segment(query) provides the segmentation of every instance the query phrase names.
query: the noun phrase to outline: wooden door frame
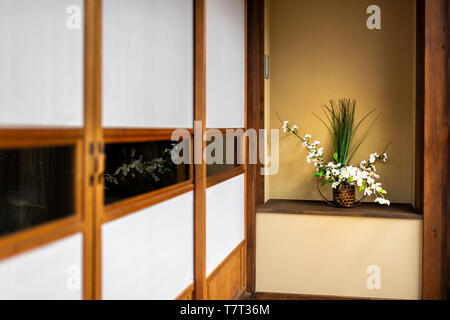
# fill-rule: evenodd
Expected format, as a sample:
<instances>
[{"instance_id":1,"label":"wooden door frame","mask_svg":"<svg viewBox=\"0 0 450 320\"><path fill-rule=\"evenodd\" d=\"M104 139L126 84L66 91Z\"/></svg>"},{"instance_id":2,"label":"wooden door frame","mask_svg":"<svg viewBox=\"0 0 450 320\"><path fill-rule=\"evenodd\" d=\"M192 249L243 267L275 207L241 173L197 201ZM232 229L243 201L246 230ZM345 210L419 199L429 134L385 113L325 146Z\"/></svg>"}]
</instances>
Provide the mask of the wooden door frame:
<instances>
[{"instance_id":1,"label":"wooden door frame","mask_svg":"<svg viewBox=\"0 0 450 320\"><path fill-rule=\"evenodd\" d=\"M197 128L194 127L194 136L201 137L201 141L194 141L194 150L200 150L202 154L194 154L194 158L201 159L206 146L205 140L203 138L205 133L206 111L206 7L205 0L194 0L194 121L201 121L201 127ZM207 298L206 277L206 198L205 200L207 179L206 174L206 165L204 161L198 164L194 164L194 294L193 296L195 300L203 300ZM196 145L201 144L200 148Z\"/></svg>"},{"instance_id":2,"label":"wooden door frame","mask_svg":"<svg viewBox=\"0 0 450 320\"><path fill-rule=\"evenodd\" d=\"M446 210L448 139L447 114L448 50L447 12L448 0L417 0L417 64L416 135L416 195L415 206L423 215L422 290L423 299L444 299L446 295L445 216ZM264 0L248 0L248 81L247 92L249 121L248 127L258 130L264 127ZM260 165L248 165L247 198L247 233L248 237L247 264L247 291L255 293L256 277L256 207L264 202L264 179L259 173Z\"/></svg>"},{"instance_id":3,"label":"wooden door frame","mask_svg":"<svg viewBox=\"0 0 450 320\"><path fill-rule=\"evenodd\" d=\"M264 128L264 0L248 0L247 5L247 101L247 128L251 128L257 131ZM261 164L251 164L247 163L247 169L246 193L247 201L246 205L247 215L246 219L247 247L247 264L246 268L247 278L247 291L255 293L256 275L256 207L264 202L264 176L260 175Z\"/></svg>"},{"instance_id":4,"label":"wooden door frame","mask_svg":"<svg viewBox=\"0 0 450 320\"><path fill-rule=\"evenodd\" d=\"M82 234L83 238L82 247L82 290L81 294L84 299L92 299L94 295L94 288L93 281L95 277L94 272L95 263L93 245L96 236L93 228L94 222L94 194L96 175L100 175L100 170L95 170L95 158L101 156L96 147L96 124L100 116L98 115L101 94L100 89L101 76L99 67L101 62L100 53L101 17L101 0L84 0L84 18L83 41L84 45L83 74L84 83L83 104L84 121L81 127L56 127L48 128L39 126L33 127L16 126L0 128L0 147L10 149L21 148L68 146L74 147L75 153L74 161L75 201L74 215L38 225L0 237L0 261L71 236L75 234Z\"/></svg>"},{"instance_id":5,"label":"wooden door frame","mask_svg":"<svg viewBox=\"0 0 450 320\"><path fill-rule=\"evenodd\" d=\"M445 299L446 293L446 251L445 222L446 208L448 140L447 100L448 96L447 88L448 76L448 31L447 26L448 0L425 0L424 5L424 131L423 137L424 141L423 198L423 250L422 285L423 299Z\"/></svg>"}]
</instances>

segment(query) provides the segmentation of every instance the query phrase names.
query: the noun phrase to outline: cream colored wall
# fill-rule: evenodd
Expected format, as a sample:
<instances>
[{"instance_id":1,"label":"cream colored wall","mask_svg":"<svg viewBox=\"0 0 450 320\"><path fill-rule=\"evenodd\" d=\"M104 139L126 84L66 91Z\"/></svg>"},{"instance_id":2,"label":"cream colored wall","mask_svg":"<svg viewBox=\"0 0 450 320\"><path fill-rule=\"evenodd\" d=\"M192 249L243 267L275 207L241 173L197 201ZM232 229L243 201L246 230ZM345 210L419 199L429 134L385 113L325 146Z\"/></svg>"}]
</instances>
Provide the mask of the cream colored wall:
<instances>
[{"instance_id":1,"label":"cream colored wall","mask_svg":"<svg viewBox=\"0 0 450 320\"><path fill-rule=\"evenodd\" d=\"M256 292L265 292L383 298L414 299L421 299L421 258L422 244L421 240L422 220L339 217L257 213L256 250ZM381 271L381 290L368 290L366 283L369 276L366 272L367 266L378 265Z\"/></svg>"},{"instance_id":2,"label":"cream colored wall","mask_svg":"<svg viewBox=\"0 0 450 320\"><path fill-rule=\"evenodd\" d=\"M387 142L393 141L388 151L390 162L378 168L390 200L394 202L413 203L414 155L415 63L415 0L379 0L375 3L381 7L382 30L368 30L366 26L366 8L374 2L367 0L269 0L269 33L271 64L271 78L266 89L266 111L268 128L280 128L280 123L276 116L277 111L282 118L297 124L302 134L311 133L315 139L320 140L331 158L330 138L325 127L311 114L320 112L320 106L329 100L344 97L357 98L359 115L375 108L381 117L374 126L367 141L355 156L353 163L357 164L371 153L382 151ZM305 162L306 152L295 138L281 134L280 143L280 169L277 175L266 178L267 198L319 200L312 167Z\"/></svg>"}]
</instances>

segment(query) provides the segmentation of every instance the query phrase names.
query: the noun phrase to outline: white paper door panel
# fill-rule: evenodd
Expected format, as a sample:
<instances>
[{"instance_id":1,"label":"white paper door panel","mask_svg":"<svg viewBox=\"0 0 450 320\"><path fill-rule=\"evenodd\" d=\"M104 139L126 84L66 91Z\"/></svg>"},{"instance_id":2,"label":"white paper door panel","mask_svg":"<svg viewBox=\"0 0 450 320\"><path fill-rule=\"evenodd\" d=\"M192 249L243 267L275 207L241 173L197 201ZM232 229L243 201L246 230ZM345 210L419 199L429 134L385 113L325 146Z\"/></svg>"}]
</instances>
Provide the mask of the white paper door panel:
<instances>
[{"instance_id":1,"label":"white paper door panel","mask_svg":"<svg viewBox=\"0 0 450 320\"><path fill-rule=\"evenodd\" d=\"M174 299L193 282L193 266L194 260L193 249L194 245L193 222L193 193L191 192L106 224L102 228L102 294L104 299Z\"/></svg>"},{"instance_id":2,"label":"white paper door panel","mask_svg":"<svg viewBox=\"0 0 450 320\"><path fill-rule=\"evenodd\" d=\"M128 127L189 128L193 127L193 0L103 0L103 126L108 127Z\"/></svg>"},{"instance_id":3,"label":"white paper door panel","mask_svg":"<svg viewBox=\"0 0 450 320\"><path fill-rule=\"evenodd\" d=\"M0 261L0 300L9 299L17 300L39 299L47 300L52 299L82 299L82 234L77 234L11 258Z\"/></svg>"},{"instance_id":4,"label":"white paper door panel","mask_svg":"<svg viewBox=\"0 0 450 320\"><path fill-rule=\"evenodd\" d=\"M80 127L83 123L83 0L0 0L0 126L71 126Z\"/></svg>"},{"instance_id":5,"label":"white paper door panel","mask_svg":"<svg viewBox=\"0 0 450 320\"><path fill-rule=\"evenodd\" d=\"M207 189L206 192L206 274L209 275L244 239L244 221L245 217L244 210L244 174Z\"/></svg>"},{"instance_id":6,"label":"white paper door panel","mask_svg":"<svg viewBox=\"0 0 450 320\"><path fill-rule=\"evenodd\" d=\"M209 128L244 128L245 62L245 0L208 0L206 8L207 12L207 29L206 70L206 126Z\"/></svg>"}]
</instances>

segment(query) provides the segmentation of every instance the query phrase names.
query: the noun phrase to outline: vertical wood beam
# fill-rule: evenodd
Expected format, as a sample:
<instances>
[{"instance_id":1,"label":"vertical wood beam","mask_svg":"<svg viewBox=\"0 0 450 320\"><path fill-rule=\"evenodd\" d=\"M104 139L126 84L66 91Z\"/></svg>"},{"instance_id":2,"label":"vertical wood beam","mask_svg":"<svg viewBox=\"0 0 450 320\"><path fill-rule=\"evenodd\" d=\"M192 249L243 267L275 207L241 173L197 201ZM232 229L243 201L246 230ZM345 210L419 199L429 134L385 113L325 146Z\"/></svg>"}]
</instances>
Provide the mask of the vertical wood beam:
<instances>
[{"instance_id":1,"label":"vertical wood beam","mask_svg":"<svg viewBox=\"0 0 450 320\"><path fill-rule=\"evenodd\" d=\"M447 176L447 144L448 140L447 115L448 49L447 14L447 0L425 0L425 61L424 70L425 74L424 119L424 212L423 257L423 299L445 299L446 264L445 247L446 182Z\"/></svg>"},{"instance_id":2,"label":"vertical wood beam","mask_svg":"<svg viewBox=\"0 0 450 320\"><path fill-rule=\"evenodd\" d=\"M206 89L206 0L194 0L194 99L194 121L201 121L201 128L194 128L194 136L201 134L202 140L194 139L194 154L200 150L202 151L200 157L203 158L203 152L206 148L206 144L203 138L205 133ZM206 205L205 197L206 191L206 166L202 158L201 163L194 164L194 278L195 284L194 299L201 300L207 299L206 280Z\"/></svg>"},{"instance_id":3,"label":"vertical wood beam","mask_svg":"<svg viewBox=\"0 0 450 320\"><path fill-rule=\"evenodd\" d=\"M414 207L418 212L423 213L423 191L424 183L423 179L424 175L424 75L425 47L424 43L425 39L425 0L417 0L416 5L416 101L415 124L415 178Z\"/></svg>"},{"instance_id":4,"label":"vertical wood beam","mask_svg":"<svg viewBox=\"0 0 450 320\"><path fill-rule=\"evenodd\" d=\"M264 69L264 0L248 0L247 7L247 50L248 54L247 61L247 128L258 130L264 127L264 79L263 75ZM257 205L264 202L264 178L260 173L261 165L253 164L247 164L247 183L246 187L247 193L247 257L246 261L247 267L247 291L251 292L255 292L255 277L256 271L255 267L256 253L256 209Z\"/></svg>"},{"instance_id":5,"label":"vertical wood beam","mask_svg":"<svg viewBox=\"0 0 450 320\"><path fill-rule=\"evenodd\" d=\"M103 206L103 195L102 170L95 171L95 161L103 168L103 155L102 151L103 139L101 120L101 98L102 22L102 0L84 0L84 6L85 10L84 23L84 124L85 131L84 150L84 182L85 190L83 195L84 199L84 217L86 225L84 236L84 268L83 272L84 282L84 299L101 299L100 286L100 252L101 248L100 239L101 217Z\"/></svg>"},{"instance_id":6,"label":"vertical wood beam","mask_svg":"<svg viewBox=\"0 0 450 320\"><path fill-rule=\"evenodd\" d=\"M248 191L249 183L248 185L249 177L248 173L249 151L248 142L246 138L242 137L243 140L237 139L241 143L241 147L244 151L244 237L245 243L244 248L242 253L241 266L241 279L242 291L245 293L247 290L247 271L248 231ZM244 13L245 29L245 62L244 101L244 131L246 132L248 128L248 98L247 94L248 90L248 25L249 21L248 16L248 4L249 0L245 0L245 9ZM235 158L236 164L238 160L237 153L237 143L235 146Z\"/></svg>"}]
</instances>

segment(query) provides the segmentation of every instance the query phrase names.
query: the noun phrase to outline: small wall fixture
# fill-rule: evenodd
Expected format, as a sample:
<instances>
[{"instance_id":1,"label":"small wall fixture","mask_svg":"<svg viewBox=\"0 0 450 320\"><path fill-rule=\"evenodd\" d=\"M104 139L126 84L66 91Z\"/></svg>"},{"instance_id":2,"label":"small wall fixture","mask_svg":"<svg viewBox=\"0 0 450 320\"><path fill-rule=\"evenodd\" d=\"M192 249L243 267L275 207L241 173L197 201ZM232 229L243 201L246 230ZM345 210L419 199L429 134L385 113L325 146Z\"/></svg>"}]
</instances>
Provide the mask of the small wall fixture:
<instances>
[{"instance_id":1,"label":"small wall fixture","mask_svg":"<svg viewBox=\"0 0 450 320\"><path fill-rule=\"evenodd\" d=\"M264 73L265 79L269 79L270 75L270 59L268 55L265 55L264 58L265 58L264 69Z\"/></svg>"}]
</instances>

